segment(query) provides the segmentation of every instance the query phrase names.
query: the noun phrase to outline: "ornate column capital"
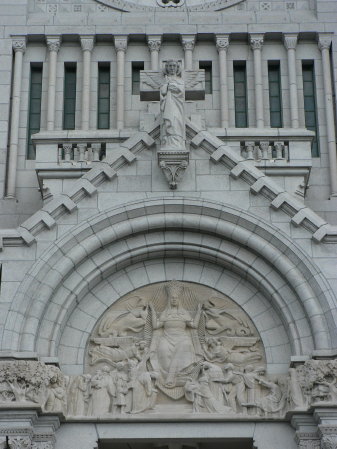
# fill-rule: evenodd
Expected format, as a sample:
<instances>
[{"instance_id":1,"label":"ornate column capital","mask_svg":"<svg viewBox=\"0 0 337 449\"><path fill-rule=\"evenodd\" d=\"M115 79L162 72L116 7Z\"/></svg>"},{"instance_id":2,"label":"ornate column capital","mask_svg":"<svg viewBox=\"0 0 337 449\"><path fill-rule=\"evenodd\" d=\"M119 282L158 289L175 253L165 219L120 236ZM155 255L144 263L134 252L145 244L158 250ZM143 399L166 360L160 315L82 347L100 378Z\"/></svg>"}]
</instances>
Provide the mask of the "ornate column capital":
<instances>
[{"instance_id":1,"label":"ornate column capital","mask_svg":"<svg viewBox=\"0 0 337 449\"><path fill-rule=\"evenodd\" d=\"M159 51L160 50L162 38L161 35L148 35L147 37L147 41L150 52L157 51Z\"/></svg>"},{"instance_id":2,"label":"ornate column capital","mask_svg":"<svg viewBox=\"0 0 337 449\"><path fill-rule=\"evenodd\" d=\"M24 53L26 49L26 38L25 36L21 36L19 37L13 37L12 43L12 47L15 53L17 52L21 52Z\"/></svg>"},{"instance_id":3,"label":"ornate column capital","mask_svg":"<svg viewBox=\"0 0 337 449\"><path fill-rule=\"evenodd\" d=\"M46 36L46 40L47 46L49 51L53 51L58 52L60 48L61 40L61 36Z\"/></svg>"},{"instance_id":4,"label":"ornate column capital","mask_svg":"<svg viewBox=\"0 0 337 449\"><path fill-rule=\"evenodd\" d=\"M127 48L128 39L127 36L116 36L114 42L116 52L121 52L125 53Z\"/></svg>"},{"instance_id":5,"label":"ornate column capital","mask_svg":"<svg viewBox=\"0 0 337 449\"><path fill-rule=\"evenodd\" d=\"M329 50L332 42L332 38L331 34L329 34L319 33L318 40L318 46L321 51L325 49Z\"/></svg>"},{"instance_id":6,"label":"ornate column capital","mask_svg":"<svg viewBox=\"0 0 337 449\"><path fill-rule=\"evenodd\" d=\"M217 35L215 36L216 42L216 47L218 52L222 51L223 50L227 51L227 50L229 46L229 36L228 34L226 35Z\"/></svg>"},{"instance_id":7,"label":"ornate column capital","mask_svg":"<svg viewBox=\"0 0 337 449\"><path fill-rule=\"evenodd\" d=\"M195 35L182 35L181 38L181 40L184 51L189 50L193 50L195 45Z\"/></svg>"},{"instance_id":8,"label":"ornate column capital","mask_svg":"<svg viewBox=\"0 0 337 449\"><path fill-rule=\"evenodd\" d=\"M299 34L296 33L292 34L284 34L283 39L284 44L287 50L294 49L295 49L297 45L298 35Z\"/></svg>"},{"instance_id":9,"label":"ornate column capital","mask_svg":"<svg viewBox=\"0 0 337 449\"><path fill-rule=\"evenodd\" d=\"M250 43L252 50L261 50L264 42L264 34L250 34Z\"/></svg>"},{"instance_id":10,"label":"ornate column capital","mask_svg":"<svg viewBox=\"0 0 337 449\"><path fill-rule=\"evenodd\" d=\"M82 50L91 52L93 50L94 44L94 37L92 36L80 36L80 41Z\"/></svg>"}]
</instances>

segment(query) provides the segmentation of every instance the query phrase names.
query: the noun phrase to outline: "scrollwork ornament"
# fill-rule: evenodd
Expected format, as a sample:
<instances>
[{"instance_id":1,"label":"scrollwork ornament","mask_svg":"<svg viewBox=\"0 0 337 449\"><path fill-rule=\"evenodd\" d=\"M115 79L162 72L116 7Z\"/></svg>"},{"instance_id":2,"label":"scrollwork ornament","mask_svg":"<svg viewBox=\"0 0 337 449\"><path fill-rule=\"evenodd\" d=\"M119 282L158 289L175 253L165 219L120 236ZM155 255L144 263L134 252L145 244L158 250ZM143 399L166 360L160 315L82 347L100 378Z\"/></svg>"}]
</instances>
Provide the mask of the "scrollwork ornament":
<instances>
[{"instance_id":1,"label":"scrollwork ornament","mask_svg":"<svg viewBox=\"0 0 337 449\"><path fill-rule=\"evenodd\" d=\"M323 435L321 441L321 449L337 449L337 435Z\"/></svg>"},{"instance_id":2,"label":"scrollwork ornament","mask_svg":"<svg viewBox=\"0 0 337 449\"><path fill-rule=\"evenodd\" d=\"M227 50L229 46L229 38L227 37L217 37L216 40L216 47L218 52L219 52L223 50L227 51Z\"/></svg>"},{"instance_id":3,"label":"scrollwork ornament","mask_svg":"<svg viewBox=\"0 0 337 449\"><path fill-rule=\"evenodd\" d=\"M160 38L156 39L149 39L148 41L148 45L150 52L159 51L161 46L161 42Z\"/></svg>"},{"instance_id":4,"label":"scrollwork ornament","mask_svg":"<svg viewBox=\"0 0 337 449\"><path fill-rule=\"evenodd\" d=\"M126 52L127 46L127 38L115 38L115 48L117 52Z\"/></svg>"},{"instance_id":5,"label":"scrollwork ornament","mask_svg":"<svg viewBox=\"0 0 337 449\"><path fill-rule=\"evenodd\" d=\"M184 51L188 50L192 51L194 49L195 43L195 38L193 37L191 38L183 38L182 40L182 44Z\"/></svg>"},{"instance_id":6,"label":"scrollwork ornament","mask_svg":"<svg viewBox=\"0 0 337 449\"><path fill-rule=\"evenodd\" d=\"M255 35L257 36L251 35L250 39L250 43L252 50L261 50L263 45L264 39L263 35Z\"/></svg>"},{"instance_id":7,"label":"scrollwork ornament","mask_svg":"<svg viewBox=\"0 0 337 449\"><path fill-rule=\"evenodd\" d=\"M320 50L320 51L325 50L329 50L331 45L332 40L331 39L330 37L320 37L319 39L318 46Z\"/></svg>"},{"instance_id":8,"label":"scrollwork ornament","mask_svg":"<svg viewBox=\"0 0 337 449\"><path fill-rule=\"evenodd\" d=\"M25 437L21 436L17 436L19 437L13 437L9 439L9 445L10 449L31 449L31 441L30 437L26 436Z\"/></svg>"},{"instance_id":9,"label":"scrollwork ornament","mask_svg":"<svg viewBox=\"0 0 337 449\"><path fill-rule=\"evenodd\" d=\"M25 38L22 38L18 39L14 39L12 43L12 45L14 52L20 52L24 53L26 49L26 40Z\"/></svg>"},{"instance_id":10,"label":"scrollwork ornament","mask_svg":"<svg viewBox=\"0 0 337 449\"><path fill-rule=\"evenodd\" d=\"M46 40L47 42L47 46L49 51L52 52L50 51L58 52L60 48L60 44L61 42L60 38L48 38L48 36Z\"/></svg>"},{"instance_id":11,"label":"scrollwork ornament","mask_svg":"<svg viewBox=\"0 0 337 449\"><path fill-rule=\"evenodd\" d=\"M296 48L297 44L298 37L297 34L295 35L285 35L284 38L284 44L287 50L294 49Z\"/></svg>"},{"instance_id":12,"label":"scrollwork ornament","mask_svg":"<svg viewBox=\"0 0 337 449\"><path fill-rule=\"evenodd\" d=\"M94 39L93 37L89 37L83 38L81 36L80 42L81 40L81 46L83 51L87 51L91 52L93 49L94 43Z\"/></svg>"}]
</instances>

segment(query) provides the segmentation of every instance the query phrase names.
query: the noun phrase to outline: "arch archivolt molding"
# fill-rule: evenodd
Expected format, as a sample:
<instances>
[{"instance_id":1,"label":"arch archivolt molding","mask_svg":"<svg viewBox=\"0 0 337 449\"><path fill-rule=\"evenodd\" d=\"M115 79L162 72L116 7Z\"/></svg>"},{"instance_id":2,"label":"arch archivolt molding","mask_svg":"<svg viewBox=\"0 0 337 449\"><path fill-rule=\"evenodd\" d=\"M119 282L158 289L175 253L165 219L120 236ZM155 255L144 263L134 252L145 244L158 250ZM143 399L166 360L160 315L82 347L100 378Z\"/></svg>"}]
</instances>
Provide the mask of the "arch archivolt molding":
<instances>
[{"instance_id":1,"label":"arch archivolt molding","mask_svg":"<svg viewBox=\"0 0 337 449\"><path fill-rule=\"evenodd\" d=\"M291 343L291 352L296 355L309 354L314 350L331 348L331 338L327 331L329 327L323 311L329 315L333 301L325 280L316 267L308 260L298 247L276 228L263 222L256 217L235 208L212 202L191 199L170 198L166 199L141 201L104 212L73 229L70 234L55 242L38 260L22 282L5 326L3 343L6 350L36 352L45 357L56 356L59 344L65 341L63 336L74 310L81 307L81 301L99 285L131 266L148 263L159 258L178 260L188 259L216 266L227 273L234 273L260 293L280 317L284 329ZM112 294L107 303L113 301Z\"/></svg>"}]
</instances>

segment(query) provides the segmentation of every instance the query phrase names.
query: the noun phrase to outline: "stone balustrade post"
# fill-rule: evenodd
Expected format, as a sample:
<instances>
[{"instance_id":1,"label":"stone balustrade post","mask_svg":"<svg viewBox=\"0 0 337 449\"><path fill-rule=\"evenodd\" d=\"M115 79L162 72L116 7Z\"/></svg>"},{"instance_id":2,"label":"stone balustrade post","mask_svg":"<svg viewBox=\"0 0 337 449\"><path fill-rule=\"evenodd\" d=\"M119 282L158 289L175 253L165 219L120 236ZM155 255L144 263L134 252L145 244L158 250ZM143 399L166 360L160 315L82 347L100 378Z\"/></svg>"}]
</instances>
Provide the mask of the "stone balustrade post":
<instances>
[{"instance_id":1,"label":"stone balustrade post","mask_svg":"<svg viewBox=\"0 0 337 449\"><path fill-rule=\"evenodd\" d=\"M159 70L159 55L161 44L161 36L159 35L149 35L147 38L148 45L151 57L151 70Z\"/></svg>"},{"instance_id":2,"label":"stone balustrade post","mask_svg":"<svg viewBox=\"0 0 337 449\"><path fill-rule=\"evenodd\" d=\"M116 95L117 103L117 129L124 129L124 101L125 69L125 55L127 48L127 36L119 36L115 38L115 48L117 55L117 91Z\"/></svg>"},{"instance_id":3,"label":"stone balustrade post","mask_svg":"<svg viewBox=\"0 0 337 449\"><path fill-rule=\"evenodd\" d=\"M250 41L251 47L253 51L254 57L254 71L255 93L255 103L256 125L257 128L264 128L264 117L263 94L262 71L262 50L264 39L264 34L250 34Z\"/></svg>"},{"instance_id":4,"label":"stone balustrade post","mask_svg":"<svg viewBox=\"0 0 337 449\"><path fill-rule=\"evenodd\" d=\"M61 42L61 36L47 36L46 41L49 54L48 86L47 103L47 130L52 131L55 127L55 111L56 89L56 81L57 61L57 57Z\"/></svg>"},{"instance_id":5,"label":"stone balustrade post","mask_svg":"<svg viewBox=\"0 0 337 449\"><path fill-rule=\"evenodd\" d=\"M219 66L220 88L220 106L221 128L228 128L229 124L228 94L227 73L227 52L229 44L229 35L216 35L216 46L219 56Z\"/></svg>"},{"instance_id":6,"label":"stone balustrade post","mask_svg":"<svg viewBox=\"0 0 337 449\"><path fill-rule=\"evenodd\" d=\"M296 54L297 38L298 38L297 34L284 34L284 45L287 50L288 66L289 92L290 100L290 104L291 128L298 128L299 126L298 96L297 78L296 67Z\"/></svg>"},{"instance_id":7,"label":"stone balustrade post","mask_svg":"<svg viewBox=\"0 0 337 449\"><path fill-rule=\"evenodd\" d=\"M94 36L80 36L80 40L83 54L83 62L82 85L82 115L81 126L82 130L89 130L90 105L90 84L91 62L91 53L93 49L94 43Z\"/></svg>"},{"instance_id":8,"label":"stone balustrade post","mask_svg":"<svg viewBox=\"0 0 337 449\"><path fill-rule=\"evenodd\" d=\"M192 70L193 68L193 58L192 60L193 55L193 51L195 44L195 36L193 35L182 35L181 39L185 57L184 59L185 61L185 70Z\"/></svg>"},{"instance_id":9,"label":"stone balustrade post","mask_svg":"<svg viewBox=\"0 0 337 449\"><path fill-rule=\"evenodd\" d=\"M255 143L252 141L249 141L245 142L245 147L247 156L246 159L248 160L252 160L254 159L254 155L253 155Z\"/></svg>"},{"instance_id":10,"label":"stone balustrade post","mask_svg":"<svg viewBox=\"0 0 337 449\"><path fill-rule=\"evenodd\" d=\"M26 37L18 37L13 38L12 45L14 52L14 69L12 93L11 118L10 129L10 140L8 161L6 198L15 198L17 170L18 149L19 131L20 105L22 75L23 55L26 49Z\"/></svg>"},{"instance_id":11,"label":"stone balustrade post","mask_svg":"<svg viewBox=\"0 0 337 449\"><path fill-rule=\"evenodd\" d=\"M336 134L334 120L333 99L333 95L331 75L330 50L331 42L331 35L326 35L320 32L318 45L321 52L322 58L323 81L324 89L326 123L328 146L329 167L330 173L331 194L332 198L337 196L337 166L336 143Z\"/></svg>"},{"instance_id":12,"label":"stone balustrade post","mask_svg":"<svg viewBox=\"0 0 337 449\"><path fill-rule=\"evenodd\" d=\"M260 145L259 143L261 154L261 159L263 160L267 160L269 159L268 154L269 145L269 141L260 141Z\"/></svg>"}]
</instances>

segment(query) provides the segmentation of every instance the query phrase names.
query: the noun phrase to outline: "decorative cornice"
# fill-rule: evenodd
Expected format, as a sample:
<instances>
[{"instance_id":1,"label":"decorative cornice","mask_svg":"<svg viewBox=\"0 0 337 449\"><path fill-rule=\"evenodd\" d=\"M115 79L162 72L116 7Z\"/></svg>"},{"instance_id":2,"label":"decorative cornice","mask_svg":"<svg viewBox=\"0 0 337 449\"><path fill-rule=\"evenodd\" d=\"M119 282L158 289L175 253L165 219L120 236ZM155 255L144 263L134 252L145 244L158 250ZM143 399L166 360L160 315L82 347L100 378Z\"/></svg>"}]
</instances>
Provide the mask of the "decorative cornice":
<instances>
[{"instance_id":1,"label":"decorative cornice","mask_svg":"<svg viewBox=\"0 0 337 449\"><path fill-rule=\"evenodd\" d=\"M181 40L184 51L189 50L193 50L195 45L195 37L194 35L190 36L184 35L181 38Z\"/></svg>"},{"instance_id":2,"label":"decorative cornice","mask_svg":"<svg viewBox=\"0 0 337 449\"><path fill-rule=\"evenodd\" d=\"M227 50L229 46L229 35L216 35L216 47L218 52L222 51L223 50L227 51Z\"/></svg>"},{"instance_id":3,"label":"decorative cornice","mask_svg":"<svg viewBox=\"0 0 337 449\"><path fill-rule=\"evenodd\" d=\"M252 50L261 50L264 42L264 35L262 34L251 34L250 37L250 43Z\"/></svg>"},{"instance_id":4,"label":"decorative cornice","mask_svg":"<svg viewBox=\"0 0 337 449\"><path fill-rule=\"evenodd\" d=\"M13 38L12 45L14 52L20 52L24 53L26 49L26 37L15 37L17 38Z\"/></svg>"},{"instance_id":5,"label":"decorative cornice","mask_svg":"<svg viewBox=\"0 0 337 449\"><path fill-rule=\"evenodd\" d=\"M94 39L93 35L92 37L87 36L83 37L81 35L80 39L81 45L83 51L90 51L90 53L93 49L94 43Z\"/></svg>"},{"instance_id":6,"label":"decorative cornice","mask_svg":"<svg viewBox=\"0 0 337 449\"><path fill-rule=\"evenodd\" d=\"M150 52L157 51L159 51L161 46L161 36L159 35L157 36L148 36L147 39L148 45Z\"/></svg>"},{"instance_id":7,"label":"decorative cornice","mask_svg":"<svg viewBox=\"0 0 337 449\"><path fill-rule=\"evenodd\" d=\"M61 36L46 36L46 40L47 46L49 51L53 51L58 52L60 48L61 42Z\"/></svg>"},{"instance_id":8,"label":"decorative cornice","mask_svg":"<svg viewBox=\"0 0 337 449\"><path fill-rule=\"evenodd\" d=\"M296 34L285 34L284 37L284 44L287 50L294 49L295 49L297 45L298 35Z\"/></svg>"},{"instance_id":9,"label":"decorative cornice","mask_svg":"<svg viewBox=\"0 0 337 449\"><path fill-rule=\"evenodd\" d=\"M115 44L115 49L117 52L122 51L122 52L126 52L128 40L127 36L122 36L120 37L115 37L114 46Z\"/></svg>"}]
</instances>

